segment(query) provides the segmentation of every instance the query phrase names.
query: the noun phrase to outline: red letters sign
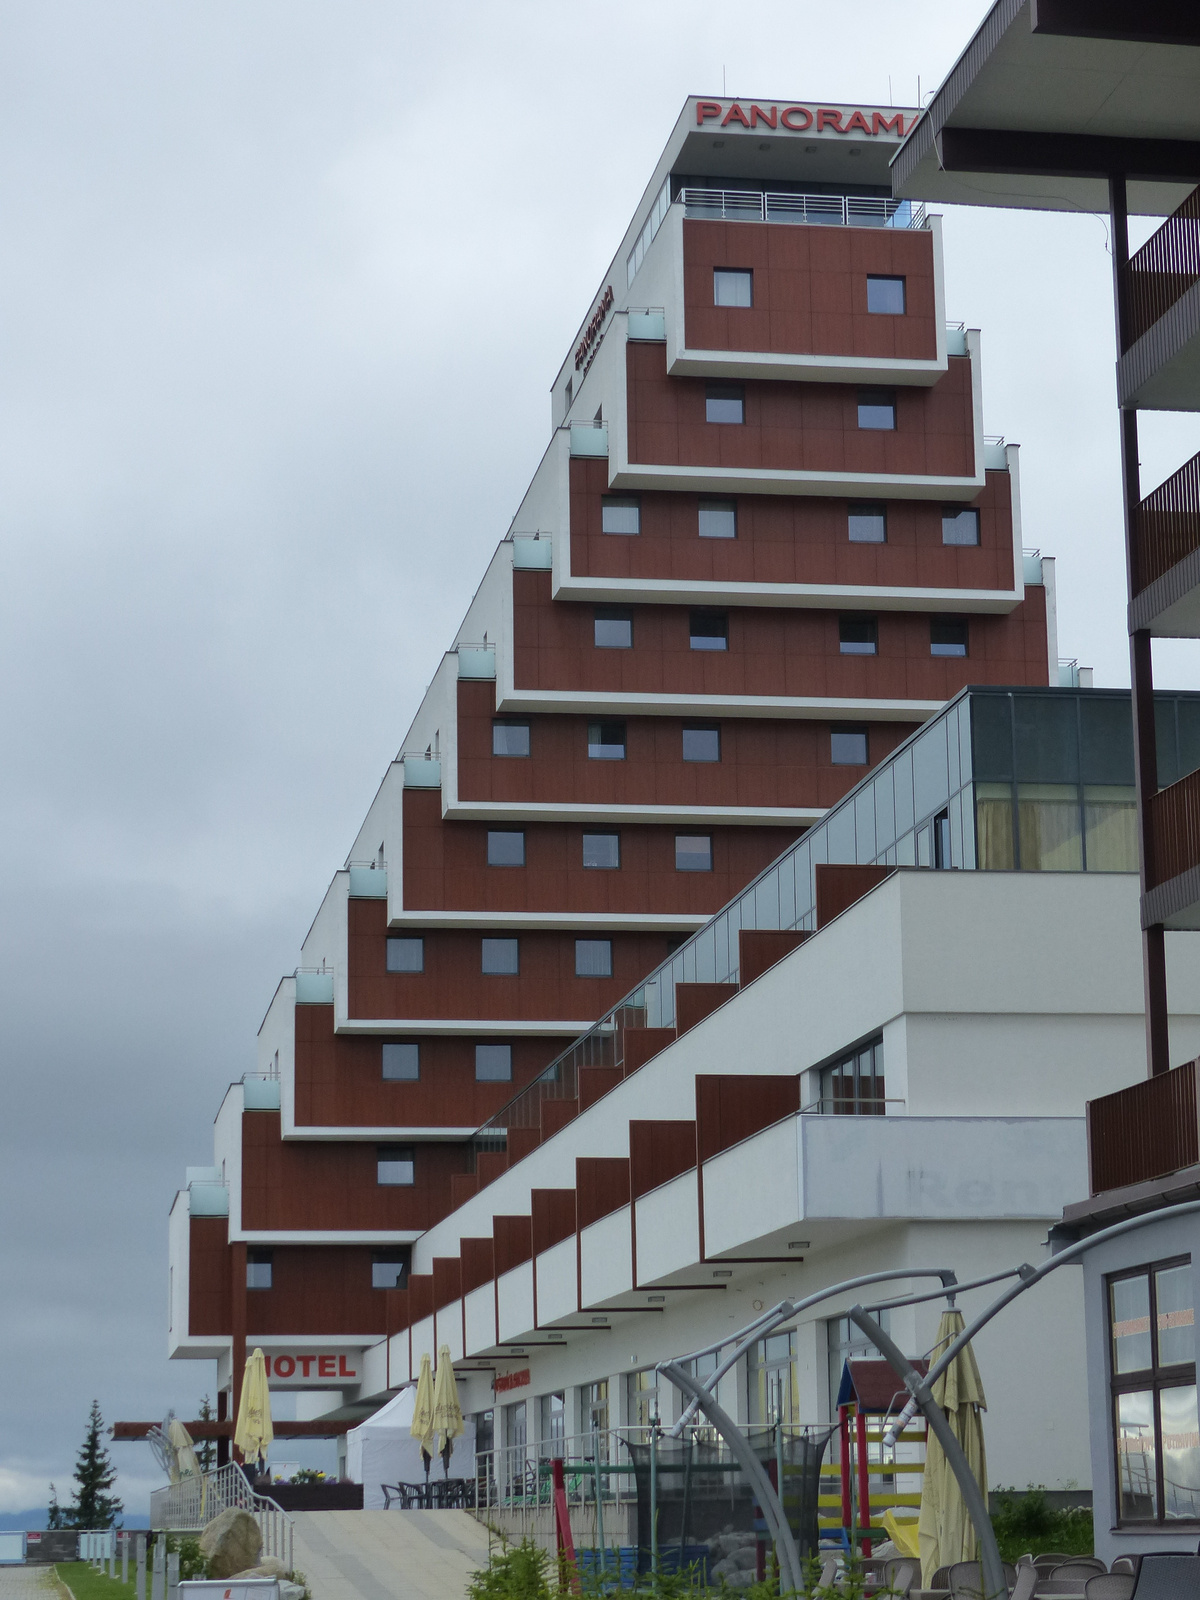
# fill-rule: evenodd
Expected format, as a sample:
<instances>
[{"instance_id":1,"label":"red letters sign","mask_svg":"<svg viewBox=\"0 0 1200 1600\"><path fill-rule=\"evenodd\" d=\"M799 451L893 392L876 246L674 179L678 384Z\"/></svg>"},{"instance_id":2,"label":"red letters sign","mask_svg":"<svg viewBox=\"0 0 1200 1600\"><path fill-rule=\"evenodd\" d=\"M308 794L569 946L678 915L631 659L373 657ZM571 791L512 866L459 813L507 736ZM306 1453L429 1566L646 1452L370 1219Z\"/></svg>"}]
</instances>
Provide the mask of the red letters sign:
<instances>
[{"instance_id":1,"label":"red letters sign","mask_svg":"<svg viewBox=\"0 0 1200 1600\"><path fill-rule=\"evenodd\" d=\"M515 1372L498 1375L494 1380L493 1387L495 1393L502 1393L528 1386L531 1381L531 1374L530 1369L522 1369Z\"/></svg>"},{"instance_id":2,"label":"red letters sign","mask_svg":"<svg viewBox=\"0 0 1200 1600\"><path fill-rule=\"evenodd\" d=\"M606 288L577 348L575 355L575 365L576 371L582 366L592 346L599 336L606 316L614 301L613 291L611 285Z\"/></svg>"},{"instance_id":3,"label":"red letters sign","mask_svg":"<svg viewBox=\"0 0 1200 1600\"><path fill-rule=\"evenodd\" d=\"M910 132L917 119L916 111L906 120L905 112L892 109L888 111L857 109L847 111L837 108L772 103L765 106L753 103L746 107L735 101L727 107L723 102L702 100L696 103L696 124L751 131L761 126L798 133L814 130L818 133L861 134L871 137L886 134L899 138Z\"/></svg>"},{"instance_id":4,"label":"red letters sign","mask_svg":"<svg viewBox=\"0 0 1200 1600\"><path fill-rule=\"evenodd\" d=\"M358 1358L345 1352L335 1353L296 1353L282 1352L265 1356L265 1365L268 1378L280 1383L303 1384L307 1382L319 1387L322 1382L335 1386L349 1382L357 1382L360 1377Z\"/></svg>"}]
</instances>

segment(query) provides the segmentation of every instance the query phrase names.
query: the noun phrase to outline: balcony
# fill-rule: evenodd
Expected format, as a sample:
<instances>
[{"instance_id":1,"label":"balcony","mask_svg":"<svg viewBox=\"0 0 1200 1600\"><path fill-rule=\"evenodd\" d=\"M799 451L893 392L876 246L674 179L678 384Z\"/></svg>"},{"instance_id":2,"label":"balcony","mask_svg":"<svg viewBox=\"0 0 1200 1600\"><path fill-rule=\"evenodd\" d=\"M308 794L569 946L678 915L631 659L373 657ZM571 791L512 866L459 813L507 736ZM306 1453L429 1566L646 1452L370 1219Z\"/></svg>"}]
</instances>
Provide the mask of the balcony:
<instances>
[{"instance_id":1,"label":"balcony","mask_svg":"<svg viewBox=\"0 0 1200 1600\"><path fill-rule=\"evenodd\" d=\"M607 423L582 423L572 422L569 427L570 443L570 453L571 457L596 458L607 458L609 452Z\"/></svg>"},{"instance_id":2,"label":"balcony","mask_svg":"<svg viewBox=\"0 0 1200 1600\"><path fill-rule=\"evenodd\" d=\"M296 997L296 1004L315 1004L332 1005L334 1001L334 976L332 971L305 969L298 968L295 973Z\"/></svg>"},{"instance_id":3,"label":"balcony","mask_svg":"<svg viewBox=\"0 0 1200 1600\"><path fill-rule=\"evenodd\" d=\"M370 863L351 863L349 867L348 893L350 898L387 900L387 873L386 868L375 863Z\"/></svg>"},{"instance_id":4,"label":"balcony","mask_svg":"<svg viewBox=\"0 0 1200 1600\"><path fill-rule=\"evenodd\" d=\"M1149 846L1146 868L1146 891L1143 908L1144 925L1161 924L1174 929L1200 929L1200 771L1194 771L1155 793L1147 802Z\"/></svg>"},{"instance_id":5,"label":"balcony","mask_svg":"<svg viewBox=\"0 0 1200 1600\"><path fill-rule=\"evenodd\" d=\"M904 228L919 229L927 226L925 208L907 201L878 196L841 196L825 194L815 195L745 190L724 190L688 187L681 190L685 219L768 222L801 225Z\"/></svg>"},{"instance_id":6,"label":"balcony","mask_svg":"<svg viewBox=\"0 0 1200 1600\"><path fill-rule=\"evenodd\" d=\"M1161 637L1200 637L1200 454L1196 455L1141 502L1135 519L1133 545L1133 597L1130 608L1130 626L1135 630L1144 630Z\"/></svg>"},{"instance_id":7,"label":"balcony","mask_svg":"<svg viewBox=\"0 0 1200 1600\"><path fill-rule=\"evenodd\" d=\"M1196 1062L1189 1063L1087 1103L1090 1192L1093 1196L1115 1189L1162 1178L1200 1163L1200 1132L1197 1120Z\"/></svg>"},{"instance_id":8,"label":"balcony","mask_svg":"<svg viewBox=\"0 0 1200 1600\"><path fill-rule=\"evenodd\" d=\"M189 1212L192 1217L227 1217L229 1213L229 1202L228 1189L220 1167L202 1168L189 1166L186 1170L185 1183L189 1198Z\"/></svg>"},{"instance_id":9,"label":"balcony","mask_svg":"<svg viewBox=\"0 0 1200 1600\"><path fill-rule=\"evenodd\" d=\"M1200 410L1200 192L1197 188L1128 262L1122 274L1127 340L1118 363L1118 394L1123 407L1155 410Z\"/></svg>"}]
</instances>

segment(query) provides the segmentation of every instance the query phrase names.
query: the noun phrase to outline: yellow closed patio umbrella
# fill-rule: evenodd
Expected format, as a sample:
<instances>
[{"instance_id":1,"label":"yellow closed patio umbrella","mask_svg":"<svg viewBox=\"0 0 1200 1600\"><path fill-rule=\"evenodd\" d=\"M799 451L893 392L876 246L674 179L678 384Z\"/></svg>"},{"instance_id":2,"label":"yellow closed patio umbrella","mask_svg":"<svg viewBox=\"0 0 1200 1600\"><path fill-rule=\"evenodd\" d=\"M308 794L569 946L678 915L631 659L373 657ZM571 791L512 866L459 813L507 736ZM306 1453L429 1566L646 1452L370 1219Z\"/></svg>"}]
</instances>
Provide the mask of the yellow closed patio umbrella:
<instances>
[{"instance_id":1,"label":"yellow closed patio umbrella","mask_svg":"<svg viewBox=\"0 0 1200 1600\"><path fill-rule=\"evenodd\" d=\"M465 1429L449 1345L443 1344L439 1349L433 1396L433 1424L438 1436L440 1452L447 1478L454 1439L462 1435Z\"/></svg>"},{"instance_id":2,"label":"yellow closed patio umbrella","mask_svg":"<svg viewBox=\"0 0 1200 1600\"><path fill-rule=\"evenodd\" d=\"M434 1415L434 1390L430 1355L422 1354L410 1432L411 1436L419 1442L424 1462L427 1482L432 1458L435 1434Z\"/></svg>"},{"instance_id":3,"label":"yellow closed patio umbrella","mask_svg":"<svg viewBox=\"0 0 1200 1600\"><path fill-rule=\"evenodd\" d=\"M190 1477L199 1478L202 1474L191 1437L183 1423L176 1418L172 1418L167 1428L167 1438L174 1451L174 1464L171 1476L173 1482Z\"/></svg>"},{"instance_id":4,"label":"yellow closed patio umbrella","mask_svg":"<svg viewBox=\"0 0 1200 1600\"><path fill-rule=\"evenodd\" d=\"M246 1460L264 1460L273 1437L269 1392L264 1355L261 1348L256 1347L246 1364L233 1442Z\"/></svg>"},{"instance_id":5,"label":"yellow closed patio umbrella","mask_svg":"<svg viewBox=\"0 0 1200 1600\"><path fill-rule=\"evenodd\" d=\"M932 1430L928 1434L918 1530L923 1585L929 1588L938 1567L979 1559L977 1538L956 1479ZM933 1399L941 1406L986 1499L987 1473L981 1414L987 1404L973 1351L968 1344L933 1385ZM962 1312L952 1308L944 1312L939 1323L938 1339L930 1358L932 1365L965 1328Z\"/></svg>"}]
</instances>

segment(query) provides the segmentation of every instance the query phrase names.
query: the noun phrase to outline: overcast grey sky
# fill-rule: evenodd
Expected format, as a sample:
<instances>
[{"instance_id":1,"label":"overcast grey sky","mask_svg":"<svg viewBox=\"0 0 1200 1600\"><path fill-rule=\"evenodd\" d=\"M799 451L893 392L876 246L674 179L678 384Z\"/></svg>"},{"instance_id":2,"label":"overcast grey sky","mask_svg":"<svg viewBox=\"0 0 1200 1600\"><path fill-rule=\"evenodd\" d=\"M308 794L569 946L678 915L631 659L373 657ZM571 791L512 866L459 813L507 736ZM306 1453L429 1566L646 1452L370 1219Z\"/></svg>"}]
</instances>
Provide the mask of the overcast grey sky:
<instances>
[{"instance_id":1,"label":"overcast grey sky","mask_svg":"<svg viewBox=\"0 0 1200 1600\"><path fill-rule=\"evenodd\" d=\"M51 1477L64 1492L92 1396L108 1419L194 1413L213 1366L165 1361L166 1217L185 1164L206 1162L222 1087L252 1065L256 1029L280 973L294 967L301 938L546 443L549 387L687 93L729 93L904 104L938 84L985 8L984 0L740 0L398 4L316 0L4 0L0 7L0 516L3 520L0 997L0 1513L43 1505ZM1098 683L1127 683L1107 231L1102 219L995 213L946 214L948 315L983 328L985 427L1021 442L1026 543L1058 556L1061 652L1096 666ZM1200 424L1191 418L1147 427L1148 487L1197 449ZM115 1451L128 1507L143 1511L155 1474L143 1445ZM1160 656L1164 682L1200 687L1192 646Z\"/></svg>"}]
</instances>

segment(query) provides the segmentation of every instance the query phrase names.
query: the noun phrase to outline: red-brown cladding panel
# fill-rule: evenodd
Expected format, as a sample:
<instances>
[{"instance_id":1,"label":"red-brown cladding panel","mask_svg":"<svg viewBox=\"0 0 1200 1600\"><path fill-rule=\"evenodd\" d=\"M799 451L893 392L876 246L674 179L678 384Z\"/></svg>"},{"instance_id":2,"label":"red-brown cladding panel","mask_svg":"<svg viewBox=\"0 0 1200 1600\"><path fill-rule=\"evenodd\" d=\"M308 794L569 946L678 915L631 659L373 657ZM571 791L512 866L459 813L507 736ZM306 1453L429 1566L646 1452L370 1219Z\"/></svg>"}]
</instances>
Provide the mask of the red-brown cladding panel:
<instances>
[{"instance_id":1,"label":"red-brown cladding panel","mask_svg":"<svg viewBox=\"0 0 1200 1600\"><path fill-rule=\"evenodd\" d=\"M675 1028L641 1028L625 1030L623 1043L623 1069L626 1076L639 1069L676 1039L677 1035Z\"/></svg>"},{"instance_id":2,"label":"red-brown cladding panel","mask_svg":"<svg viewBox=\"0 0 1200 1600\"><path fill-rule=\"evenodd\" d=\"M532 1226L530 1216L498 1216L493 1216L494 1259L496 1277L530 1260L532 1256Z\"/></svg>"},{"instance_id":3,"label":"red-brown cladding panel","mask_svg":"<svg viewBox=\"0 0 1200 1600\"><path fill-rule=\"evenodd\" d=\"M707 1160L800 1109L800 1084L798 1076L752 1075L696 1075L697 1143L700 1159Z\"/></svg>"},{"instance_id":4,"label":"red-brown cladding panel","mask_svg":"<svg viewBox=\"0 0 1200 1600\"><path fill-rule=\"evenodd\" d=\"M576 1195L574 1189L533 1189L531 1193L532 1239L533 1252L537 1254L572 1236L576 1230Z\"/></svg>"},{"instance_id":5,"label":"red-brown cladding panel","mask_svg":"<svg viewBox=\"0 0 1200 1600\"><path fill-rule=\"evenodd\" d=\"M576 1183L578 1227L582 1229L628 1204L630 1199L630 1164L628 1158L576 1158Z\"/></svg>"},{"instance_id":6,"label":"red-brown cladding panel","mask_svg":"<svg viewBox=\"0 0 1200 1600\"><path fill-rule=\"evenodd\" d=\"M508 1165L512 1166L533 1152L541 1142L541 1126L534 1128L510 1127L507 1134L507 1149Z\"/></svg>"},{"instance_id":7,"label":"red-brown cladding panel","mask_svg":"<svg viewBox=\"0 0 1200 1600\"><path fill-rule=\"evenodd\" d=\"M410 1319L413 1324L433 1314L434 1284L432 1274L427 1275L410 1275L408 1282L409 1306Z\"/></svg>"},{"instance_id":8,"label":"red-brown cladding panel","mask_svg":"<svg viewBox=\"0 0 1200 1600\"><path fill-rule=\"evenodd\" d=\"M459 1257L449 1258L438 1258L434 1257L432 1263L434 1310L440 1310L462 1296L462 1265Z\"/></svg>"},{"instance_id":9,"label":"red-brown cladding panel","mask_svg":"<svg viewBox=\"0 0 1200 1600\"><path fill-rule=\"evenodd\" d=\"M479 1151L476 1156L476 1173L479 1189L484 1188L509 1168L509 1155L507 1151Z\"/></svg>"},{"instance_id":10,"label":"red-brown cladding panel","mask_svg":"<svg viewBox=\"0 0 1200 1600\"><path fill-rule=\"evenodd\" d=\"M738 993L738 985L733 983L677 983L675 987L676 1020L677 1030L681 1036Z\"/></svg>"},{"instance_id":11,"label":"red-brown cladding panel","mask_svg":"<svg viewBox=\"0 0 1200 1600\"><path fill-rule=\"evenodd\" d=\"M387 1326L387 1291L372 1287L373 1248L363 1246L341 1245L333 1246L275 1246L272 1250L272 1288L246 1291L247 1330L251 1337L289 1335L300 1331L307 1335L336 1335L383 1334Z\"/></svg>"},{"instance_id":12,"label":"red-brown cladding panel","mask_svg":"<svg viewBox=\"0 0 1200 1600\"><path fill-rule=\"evenodd\" d=\"M744 987L768 970L811 936L806 930L754 930L742 928L739 932L739 983Z\"/></svg>"},{"instance_id":13,"label":"red-brown cladding panel","mask_svg":"<svg viewBox=\"0 0 1200 1600\"><path fill-rule=\"evenodd\" d=\"M866 864L826 864L817 864L815 871L816 924L819 930L895 872L895 867Z\"/></svg>"},{"instance_id":14,"label":"red-brown cladding panel","mask_svg":"<svg viewBox=\"0 0 1200 1600\"><path fill-rule=\"evenodd\" d=\"M478 1192L479 1186L479 1179L477 1174L453 1174L451 1180L451 1197L452 1209L457 1209L464 1204Z\"/></svg>"},{"instance_id":15,"label":"red-brown cladding panel","mask_svg":"<svg viewBox=\"0 0 1200 1600\"><path fill-rule=\"evenodd\" d=\"M691 1121L631 1121L629 1125L631 1198L636 1199L696 1166L696 1123Z\"/></svg>"},{"instance_id":16,"label":"red-brown cladding panel","mask_svg":"<svg viewBox=\"0 0 1200 1600\"><path fill-rule=\"evenodd\" d=\"M409 1299L407 1288L384 1291L385 1299L385 1331L389 1336L407 1329L410 1325Z\"/></svg>"},{"instance_id":17,"label":"red-brown cladding panel","mask_svg":"<svg viewBox=\"0 0 1200 1600\"><path fill-rule=\"evenodd\" d=\"M540 1110L541 1137L544 1141L564 1127L579 1114L579 1098L559 1100L544 1099L541 1103Z\"/></svg>"},{"instance_id":18,"label":"red-brown cladding panel","mask_svg":"<svg viewBox=\"0 0 1200 1600\"><path fill-rule=\"evenodd\" d=\"M494 1279L494 1241L490 1238L461 1238L460 1245L462 1268L462 1286L464 1295Z\"/></svg>"},{"instance_id":19,"label":"red-brown cladding panel","mask_svg":"<svg viewBox=\"0 0 1200 1600\"><path fill-rule=\"evenodd\" d=\"M190 1222L189 1273L189 1320L188 1333L192 1336L227 1334L231 1332L230 1275L227 1219L192 1217Z\"/></svg>"},{"instance_id":20,"label":"red-brown cladding panel","mask_svg":"<svg viewBox=\"0 0 1200 1600\"><path fill-rule=\"evenodd\" d=\"M612 1066L592 1066L579 1069L579 1107L581 1111L587 1109L620 1083L624 1075L623 1068Z\"/></svg>"}]
</instances>

